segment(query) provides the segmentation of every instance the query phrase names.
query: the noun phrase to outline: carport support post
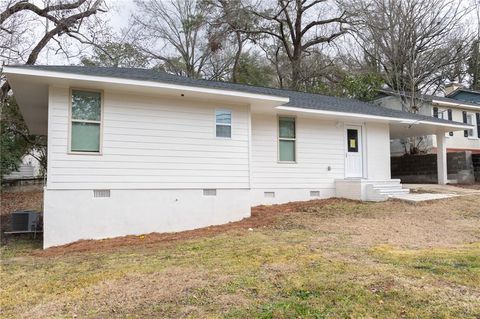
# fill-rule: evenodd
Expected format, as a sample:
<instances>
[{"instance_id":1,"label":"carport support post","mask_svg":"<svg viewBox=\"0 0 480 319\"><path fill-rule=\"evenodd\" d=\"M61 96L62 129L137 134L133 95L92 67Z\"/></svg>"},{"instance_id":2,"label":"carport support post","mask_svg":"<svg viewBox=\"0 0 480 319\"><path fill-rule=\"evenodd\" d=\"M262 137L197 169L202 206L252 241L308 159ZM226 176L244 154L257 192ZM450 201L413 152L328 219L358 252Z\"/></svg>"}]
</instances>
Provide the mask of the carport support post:
<instances>
[{"instance_id":1,"label":"carport support post","mask_svg":"<svg viewBox=\"0 0 480 319\"><path fill-rule=\"evenodd\" d=\"M437 146L437 164L438 180L438 184L443 185L447 184L447 161L446 140L445 133L438 133L436 134Z\"/></svg>"}]
</instances>

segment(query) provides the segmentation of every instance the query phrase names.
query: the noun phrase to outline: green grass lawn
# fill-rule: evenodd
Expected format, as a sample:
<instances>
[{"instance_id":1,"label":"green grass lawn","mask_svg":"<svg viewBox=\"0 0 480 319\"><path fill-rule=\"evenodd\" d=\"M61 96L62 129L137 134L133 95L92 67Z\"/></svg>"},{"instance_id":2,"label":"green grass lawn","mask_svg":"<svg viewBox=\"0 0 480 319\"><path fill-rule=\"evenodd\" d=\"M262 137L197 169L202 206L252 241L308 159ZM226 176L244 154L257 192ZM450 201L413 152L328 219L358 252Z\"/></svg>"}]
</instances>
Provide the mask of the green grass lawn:
<instances>
[{"instance_id":1,"label":"green grass lawn","mask_svg":"<svg viewBox=\"0 0 480 319\"><path fill-rule=\"evenodd\" d=\"M463 197L416 206L395 202L365 204L339 200L332 203L313 202L293 212L279 215L268 225L252 229L234 228L206 236L181 240L136 245L44 256L40 253L40 243L26 239L12 239L2 247L1 296L1 316L7 318L23 317L34 318L68 317L89 318L201 317L218 318L480 318L480 197Z\"/></svg>"}]
</instances>

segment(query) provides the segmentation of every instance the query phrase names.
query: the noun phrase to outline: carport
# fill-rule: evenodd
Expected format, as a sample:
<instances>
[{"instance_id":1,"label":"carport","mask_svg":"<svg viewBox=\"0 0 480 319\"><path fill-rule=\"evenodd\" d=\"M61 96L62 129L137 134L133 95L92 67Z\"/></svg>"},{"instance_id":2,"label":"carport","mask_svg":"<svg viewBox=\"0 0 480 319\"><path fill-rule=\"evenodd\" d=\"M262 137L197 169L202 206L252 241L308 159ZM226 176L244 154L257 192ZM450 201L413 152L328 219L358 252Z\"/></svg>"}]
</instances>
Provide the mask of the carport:
<instances>
[{"instance_id":1,"label":"carport","mask_svg":"<svg viewBox=\"0 0 480 319\"><path fill-rule=\"evenodd\" d=\"M462 123L442 121L436 122L412 120L405 120L399 123L390 123L390 139L399 139L435 135L437 142L437 160L438 180L438 184L443 185L447 184L447 159L446 136L447 133L455 131L461 131L472 128L472 126Z\"/></svg>"}]
</instances>

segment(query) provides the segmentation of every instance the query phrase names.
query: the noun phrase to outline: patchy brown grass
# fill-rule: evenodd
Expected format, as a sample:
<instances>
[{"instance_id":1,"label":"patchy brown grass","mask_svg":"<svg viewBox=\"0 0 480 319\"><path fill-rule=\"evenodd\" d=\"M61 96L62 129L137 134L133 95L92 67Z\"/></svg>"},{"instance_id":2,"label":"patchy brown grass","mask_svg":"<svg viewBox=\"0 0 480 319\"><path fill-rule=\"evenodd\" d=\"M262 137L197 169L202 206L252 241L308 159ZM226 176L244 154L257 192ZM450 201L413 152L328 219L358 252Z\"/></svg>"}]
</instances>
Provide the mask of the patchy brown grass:
<instances>
[{"instance_id":1,"label":"patchy brown grass","mask_svg":"<svg viewBox=\"0 0 480 319\"><path fill-rule=\"evenodd\" d=\"M469 189L476 190L480 190L480 183L476 182L478 183L472 184L452 184L450 185L455 186L457 187Z\"/></svg>"},{"instance_id":2,"label":"patchy brown grass","mask_svg":"<svg viewBox=\"0 0 480 319\"><path fill-rule=\"evenodd\" d=\"M352 317L377 318L477 318L480 313L480 196L472 195L414 205L396 201L365 203L335 199L271 206L261 206L254 209L252 217L236 223L174 234L149 234L143 237L133 236L97 241L84 241L43 251L27 240L12 241L2 248L0 299L1 316L31 318L71 317L86 318L134 318L157 317L180 318L347 318Z\"/></svg>"}]
</instances>

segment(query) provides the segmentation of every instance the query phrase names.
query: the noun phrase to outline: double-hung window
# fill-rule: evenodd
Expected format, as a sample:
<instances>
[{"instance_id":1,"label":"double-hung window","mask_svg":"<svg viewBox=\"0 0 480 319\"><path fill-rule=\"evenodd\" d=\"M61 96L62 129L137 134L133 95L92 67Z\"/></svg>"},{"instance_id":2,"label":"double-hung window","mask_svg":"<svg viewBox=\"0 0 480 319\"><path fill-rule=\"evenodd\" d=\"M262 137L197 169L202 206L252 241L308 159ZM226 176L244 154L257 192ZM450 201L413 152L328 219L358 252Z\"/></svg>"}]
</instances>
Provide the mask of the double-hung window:
<instances>
[{"instance_id":1,"label":"double-hung window","mask_svg":"<svg viewBox=\"0 0 480 319\"><path fill-rule=\"evenodd\" d=\"M232 130L232 112L228 110L216 110L215 113L216 133L216 137L229 138L231 138Z\"/></svg>"},{"instance_id":2,"label":"double-hung window","mask_svg":"<svg viewBox=\"0 0 480 319\"><path fill-rule=\"evenodd\" d=\"M448 117L448 111L446 110L439 110L438 113L438 118L441 119L445 120L449 120Z\"/></svg>"},{"instance_id":3,"label":"double-hung window","mask_svg":"<svg viewBox=\"0 0 480 319\"><path fill-rule=\"evenodd\" d=\"M438 117L439 119L448 120L452 121L452 110L444 109L446 110L439 109L438 112ZM445 133L446 138L447 137L453 136L453 132L449 132Z\"/></svg>"},{"instance_id":4,"label":"double-hung window","mask_svg":"<svg viewBox=\"0 0 480 319\"><path fill-rule=\"evenodd\" d=\"M73 152L100 153L101 137L102 102L102 93L97 91L86 91L73 89L71 92L71 118L70 151Z\"/></svg>"},{"instance_id":5,"label":"double-hung window","mask_svg":"<svg viewBox=\"0 0 480 319\"><path fill-rule=\"evenodd\" d=\"M469 125L476 126L475 118L475 114L471 113L467 113L467 122L465 122ZM475 129L473 128L468 130L468 138L476 138L475 131Z\"/></svg>"},{"instance_id":6,"label":"double-hung window","mask_svg":"<svg viewBox=\"0 0 480 319\"><path fill-rule=\"evenodd\" d=\"M296 131L295 118L291 117L279 117L279 162L296 162Z\"/></svg>"}]
</instances>

